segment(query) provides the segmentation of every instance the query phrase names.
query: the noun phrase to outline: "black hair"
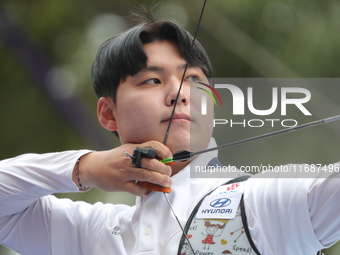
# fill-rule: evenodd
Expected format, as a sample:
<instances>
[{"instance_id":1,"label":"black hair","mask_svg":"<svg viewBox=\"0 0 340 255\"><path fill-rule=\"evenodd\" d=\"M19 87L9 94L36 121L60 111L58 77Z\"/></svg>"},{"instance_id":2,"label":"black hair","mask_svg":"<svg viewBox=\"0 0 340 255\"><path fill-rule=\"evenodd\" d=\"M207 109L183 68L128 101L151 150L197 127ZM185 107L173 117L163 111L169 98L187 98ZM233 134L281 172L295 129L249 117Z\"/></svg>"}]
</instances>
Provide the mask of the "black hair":
<instances>
[{"instance_id":1,"label":"black hair","mask_svg":"<svg viewBox=\"0 0 340 255\"><path fill-rule=\"evenodd\" d=\"M139 24L126 31L107 40L102 44L93 63L91 72L92 76L92 80L97 97L111 97L115 103L117 89L120 83L125 81L127 76L132 76L136 74L147 66L147 56L142 46L155 41L171 41L176 43L179 47L180 55L188 62L189 66L200 67L204 73L209 79L212 75L212 69L210 61L204 49L197 40L192 48L193 37L180 25L173 21L164 20L156 21L147 14L141 14L134 15L140 19Z\"/></svg>"}]
</instances>

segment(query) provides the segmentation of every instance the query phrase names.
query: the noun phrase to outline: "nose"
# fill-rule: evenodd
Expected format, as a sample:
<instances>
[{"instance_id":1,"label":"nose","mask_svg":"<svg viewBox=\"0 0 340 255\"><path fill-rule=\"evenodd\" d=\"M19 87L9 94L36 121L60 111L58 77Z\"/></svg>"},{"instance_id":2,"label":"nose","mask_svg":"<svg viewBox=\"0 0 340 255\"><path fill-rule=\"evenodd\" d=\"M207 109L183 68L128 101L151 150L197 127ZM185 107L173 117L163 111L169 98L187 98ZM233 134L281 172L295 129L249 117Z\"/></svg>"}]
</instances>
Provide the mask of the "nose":
<instances>
[{"instance_id":1,"label":"nose","mask_svg":"<svg viewBox=\"0 0 340 255\"><path fill-rule=\"evenodd\" d=\"M180 81L178 81L177 83L177 87L174 83L169 89L169 90L168 94L166 98L166 105L169 106L173 106L176 102L176 98L177 100L177 104L182 104L187 105L189 102L188 90L185 85L184 83L181 88L180 90ZM178 100L177 98L178 96Z\"/></svg>"},{"instance_id":2,"label":"nose","mask_svg":"<svg viewBox=\"0 0 340 255\"><path fill-rule=\"evenodd\" d=\"M176 99L172 99L170 102L169 106L174 105L176 101ZM180 101L185 104L186 103L186 99L185 98L181 98L183 99L177 101L177 102Z\"/></svg>"}]
</instances>

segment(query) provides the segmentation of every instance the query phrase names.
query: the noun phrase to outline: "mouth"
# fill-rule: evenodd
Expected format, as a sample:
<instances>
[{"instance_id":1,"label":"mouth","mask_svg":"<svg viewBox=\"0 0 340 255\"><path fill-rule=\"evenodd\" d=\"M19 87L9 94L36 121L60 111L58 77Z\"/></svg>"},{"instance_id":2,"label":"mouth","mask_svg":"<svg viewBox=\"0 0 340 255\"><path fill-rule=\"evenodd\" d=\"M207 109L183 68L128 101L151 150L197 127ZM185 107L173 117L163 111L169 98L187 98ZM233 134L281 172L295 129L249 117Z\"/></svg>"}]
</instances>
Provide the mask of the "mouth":
<instances>
[{"instance_id":1,"label":"mouth","mask_svg":"<svg viewBox=\"0 0 340 255\"><path fill-rule=\"evenodd\" d=\"M174 114L172 120L172 122L190 122L191 120L189 116L185 114ZM162 122L169 122L171 117L172 116L170 116L166 118L161 121Z\"/></svg>"}]
</instances>

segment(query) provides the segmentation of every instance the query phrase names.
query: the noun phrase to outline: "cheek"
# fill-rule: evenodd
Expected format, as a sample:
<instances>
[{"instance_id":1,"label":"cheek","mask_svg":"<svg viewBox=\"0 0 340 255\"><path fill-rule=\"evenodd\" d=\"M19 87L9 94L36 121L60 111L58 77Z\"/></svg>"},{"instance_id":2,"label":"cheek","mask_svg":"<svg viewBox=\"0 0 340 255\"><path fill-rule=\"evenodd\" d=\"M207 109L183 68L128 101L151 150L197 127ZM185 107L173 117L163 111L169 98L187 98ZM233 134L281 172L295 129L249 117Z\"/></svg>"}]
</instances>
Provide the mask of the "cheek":
<instances>
[{"instance_id":1,"label":"cheek","mask_svg":"<svg viewBox=\"0 0 340 255\"><path fill-rule=\"evenodd\" d=\"M214 106L214 104L211 98L205 93L201 93L200 90L196 89L197 90L192 90L190 91L195 91L190 93L190 98L191 112L204 118L209 118L207 117L213 118Z\"/></svg>"},{"instance_id":2,"label":"cheek","mask_svg":"<svg viewBox=\"0 0 340 255\"><path fill-rule=\"evenodd\" d=\"M124 88L120 89L117 93L117 117L119 121L125 124L132 122L140 121L142 119L147 115L148 108L148 103L150 102L142 93L138 93L138 91L133 91L132 89L128 91ZM124 128L129 128L128 126L124 126Z\"/></svg>"},{"instance_id":3,"label":"cheek","mask_svg":"<svg viewBox=\"0 0 340 255\"><path fill-rule=\"evenodd\" d=\"M123 128L126 130L135 130L138 128L142 128L149 124L151 122L150 120L150 116L152 116L148 110L147 110L145 105L141 105L141 104L135 101L136 102L131 102L124 105L119 111L118 118L117 117L118 124L118 128Z\"/></svg>"},{"instance_id":4,"label":"cheek","mask_svg":"<svg viewBox=\"0 0 340 255\"><path fill-rule=\"evenodd\" d=\"M202 101L196 98L193 100L191 100L191 103L190 114L193 118L198 126L200 130L206 133L212 133L213 128L214 114L214 104L208 97L206 104L202 105ZM205 112L202 112L202 108L203 110Z\"/></svg>"},{"instance_id":5,"label":"cheek","mask_svg":"<svg viewBox=\"0 0 340 255\"><path fill-rule=\"evenodd\" d=\"M143 142L147 140L156 139L152 136L157 133L156 126L158 123L159 109L161 108L157 105L157 100L148 100L142 96L136 97L126 97L124 101L117 102L117 118L118 132L120 136L122 143L132 142L135 143Z\"/></svg>"}]
</instances>

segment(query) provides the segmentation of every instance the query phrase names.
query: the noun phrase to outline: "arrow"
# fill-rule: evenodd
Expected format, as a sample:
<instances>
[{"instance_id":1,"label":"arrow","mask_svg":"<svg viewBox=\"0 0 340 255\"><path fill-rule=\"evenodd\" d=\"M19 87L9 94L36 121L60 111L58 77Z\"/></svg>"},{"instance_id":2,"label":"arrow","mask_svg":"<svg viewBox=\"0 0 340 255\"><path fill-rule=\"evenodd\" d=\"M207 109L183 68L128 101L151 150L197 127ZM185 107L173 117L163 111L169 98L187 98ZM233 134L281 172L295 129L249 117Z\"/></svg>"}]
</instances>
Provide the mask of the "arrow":
<instances>
[{"instance_id":1,"label":"arrow","mask_svg":"<svg viewBox=\"0 0 340 255\"><path fill-rule=\"evenodd\" d=\"M336 115L336 116L331 117L311 122L285 129L272 132L257 136L230 143L211 148L208 149L195 152L192 152L185 150L180 151L175 153L172 158L168 158L160 161L167 164L169 163L177 161L183 162L188 160L193 157L200 154L216 150L225 149L230 147L239 145L267 138L276 136L303 129L332 122L340 120L340 115Z\"/></svg>"}]
</instances>

